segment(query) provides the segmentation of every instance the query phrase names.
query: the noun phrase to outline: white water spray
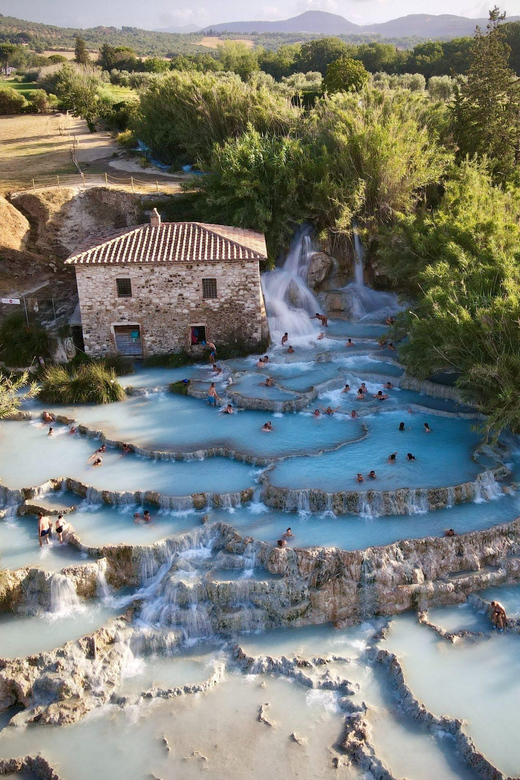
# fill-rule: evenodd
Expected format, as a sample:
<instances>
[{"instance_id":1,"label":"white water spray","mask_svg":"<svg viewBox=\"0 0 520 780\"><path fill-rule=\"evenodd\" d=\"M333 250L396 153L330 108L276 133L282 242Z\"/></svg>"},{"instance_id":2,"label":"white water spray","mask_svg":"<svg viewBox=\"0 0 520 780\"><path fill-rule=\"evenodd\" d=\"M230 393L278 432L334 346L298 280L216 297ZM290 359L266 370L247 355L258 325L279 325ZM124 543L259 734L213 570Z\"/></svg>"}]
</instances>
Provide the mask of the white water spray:
<instances>
[{"instance_id":1,"label":"white water spray","mask_svg":"<svg viewBox=\"0 0 520 780\"><path fill-rule=\"evenodd\" d=\"M272 341L277 341L284 332L288 332L291 338L313 334L316 328L310 318L320 311L320 305L306 283L309 265L314 249L310 235L310 228L306 227L299 230L293 241L283 266L263 275L262 282Z\"/></svg>"}]
</instances>

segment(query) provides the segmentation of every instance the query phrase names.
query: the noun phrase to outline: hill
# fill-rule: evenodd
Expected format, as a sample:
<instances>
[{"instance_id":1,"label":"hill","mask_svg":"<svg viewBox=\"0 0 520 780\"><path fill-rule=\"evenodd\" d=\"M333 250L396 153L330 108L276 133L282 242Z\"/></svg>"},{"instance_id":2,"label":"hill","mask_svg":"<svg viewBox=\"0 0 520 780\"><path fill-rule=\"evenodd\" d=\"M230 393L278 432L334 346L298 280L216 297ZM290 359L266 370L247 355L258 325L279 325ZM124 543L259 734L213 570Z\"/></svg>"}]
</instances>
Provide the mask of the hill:
<instances>
[{"instance_id":1,"label":"hill","mask_svg":"<svg viewBox=\"0 0 520 780\"><path fill-rule=\"evenodd\" d=\"M330 34L339 35L360 32L362 28L339 15L321 11L309 11L288 19L277 21L249 21L224 23L210 26L206 31L248 33L267 33L271 32L286 33Z\"/></svg>"},{"instance_id":2,"label":"hill","mask_svg":"<svg viewBox=\"0 0 520 780\"><path fill-rule=\"evenodd\" d=\"M322 35L377 34L386 39L409 37L419 37L425 39L441 39L468 36L472 36L477 25L486 28L487 18L476 19L447 14L439 15L415 14L402 17L387 22L368 25L357 25L338 15L322 11L310 11L288 19L277 21L253 21L231 22L214 25L204 31L238 33L296 33ZM516 16L508 18L508 21L519 21L520 17Z\"/></svg>"}]
</instances>

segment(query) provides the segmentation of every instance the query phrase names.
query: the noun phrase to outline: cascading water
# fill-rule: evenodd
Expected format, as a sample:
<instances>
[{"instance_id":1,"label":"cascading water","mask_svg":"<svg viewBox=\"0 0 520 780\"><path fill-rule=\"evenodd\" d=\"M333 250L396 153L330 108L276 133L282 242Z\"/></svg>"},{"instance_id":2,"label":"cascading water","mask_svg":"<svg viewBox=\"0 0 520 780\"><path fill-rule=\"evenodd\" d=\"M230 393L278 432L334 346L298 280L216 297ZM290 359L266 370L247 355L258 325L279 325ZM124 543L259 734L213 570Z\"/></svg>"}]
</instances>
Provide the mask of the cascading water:
<instances>
[{"instance_id":1,"label":"cascading water","mask_svg":"<svg viewBox=\"0 0 520 780\"><path fill-rule=\"evenodd\" d=\"M85 608L80 601L75 587L72 581L64 575L60 573L55 573L51 575L50 586L50 612L54 618L68 617L76 614Z\"/></svg>"},{"instance_id":2,"label":"cascading water","mask_svg":"<svg viewBox=\"0 0 520 780\"><path fill-rule=\"evenodd\" d=\"M364 249L354 222L353 227L354 259L354 282L349 283L342 291L348 303L349 318L356 321L363 320L381 321L390 316L394 316L401 311L397 296L391 293L373 290L365 285L364 278Z\"/></svg>"},{"instance_id":3,"label":"cascading water","mask_svg":"<svg viewBox=\"0 0 520 780\"><path fill-rule=\"evenodd\" d=\"M314 250L310 227L302 227L295 236L283 266L263 275L262 282L271 336L275 342L282 333L289 332L290 338L311 335L316 329L310 317L321 310L320 305L306 283L309 264Z\"/></svg>"}]
</instances>

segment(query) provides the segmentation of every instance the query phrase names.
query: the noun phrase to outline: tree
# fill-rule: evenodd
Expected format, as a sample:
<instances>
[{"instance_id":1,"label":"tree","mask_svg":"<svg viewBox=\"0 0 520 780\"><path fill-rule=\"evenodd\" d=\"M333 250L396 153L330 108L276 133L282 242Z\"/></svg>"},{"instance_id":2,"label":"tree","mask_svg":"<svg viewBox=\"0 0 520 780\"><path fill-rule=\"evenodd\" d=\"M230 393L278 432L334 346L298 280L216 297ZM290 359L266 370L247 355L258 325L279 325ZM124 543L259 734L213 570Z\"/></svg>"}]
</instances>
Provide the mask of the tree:
<instances>
[{"instance_id":1,"label":"tree","mask_svg":"<svg viewBox=\"0 0 520 780\"><path fill-rule=\"evenodd\" d=\"M15 45L3 43L5 44L0 44L0 62L4 69L6 76L8 73L9 64L18 47L15 46Z\"/></svg>"},{"instance_id":2,"label":"tree","mask_svg":"<svg viewBox=\"0 0 520 780\"><path fill-rule=\"evenodd\" d=\"M505 181L520 162L520 82L508 65L509 47L504 39L504 33L500 25L504 17L496 7L490 13L486 35L477 28L467 80L456 89L453 111L456 138L461 156L472 155L487 155L492 161L494 172L498 179Z\"/></svg>"},{"instance_id":3,"label":"tree","mask_svg":"<svg viewBox=\"0 0 520 780\"><path fill-rule=\"evenodd\" d=\"M353 55L356 51L356 47L350 47L338 38L334 37L325 37L308 42L302 45L299 55L296 59L295 65L295 69L302 72L317 71L325 76L329 64L342 57L348 57Z\"/></svg>"},{"instance_id":4,"label":"tree","mask_svg":"<svg viewBox=\"0 0 520 780\"><path fill-rule=\"evenodd\" d=\"M326 75L323 82L323 89L330 94L341 92L359 91L367 83L369 76L368 72L362 63L349 57L342 57L328 65Z\"/></svg>"},{"instance_id":5,"label":"tree","mask_svg":"<svg viewBox=\"0 0 520 780\"><path fill-rule=\"evenodd\" d=\"M225 224L231 224L260 231L266 233L269 256L275 260L293 233L295 226L305 219L306 189L303 174L303 148L299 140L260 133L251 126L238 138L234 138L214 147L210 165L210 174L196 180L204 210L204 218Z\"/></svg>"},{"instance_id":6,"label":"tree","mask_svg":"<svg viewBox=\"0 0 520 780\"><path fill-rule=\"evenodd\" d=\"M75 40L75 60L78 64L83 65L88 64L90 60L90 56L86 46L86 42L82 38L78 36Z\"/></svg>"},{"instance_id":7,"label":"tree","mask_svg":"<svg viewBox=\"0 0 520 780\"><path fill-rule=\"evenodd\" d=\"M98 92L100 82L94 71L87 69L76 68L68 62L61 69L56 82L56 94L62 103L72 110L73 114L80 117L86 121L90 132L95 132L100 110L100 104Z\"/></svg>"},{"instance_id":8,"label":"tree","mask_svg":"<svg viewBox=\"0 0 520 780\"><path fill-rule=\"evenodd\" d=\"M259 69L258 60L254 51L241 41L226 40L218 45L218 56L224 70L235 72L245 81L256 71Z\"/></svg>"},{"instance_id":9,"label":"tree","mask_svg":"<svg viewBox=\"0 0 520 780\"><path fill-rule=\"evenodd\" d=\"M4 115L13 114L19 114L27 105L27 101L23 95L11 87L0 88L0 114Z\"/></svg>"},{"instance_id":10,"label":"tree","mask_svg":"<svg viewBox=\"0 0 520 780\"><path fill-rule=\"evenodd\" d=\"M35 108L38 113L46 113L51 107L57 103L56 95L48 94L44 89L37 89L31 91L29 94L29 104Z\"/></svg>"},{"instance_id":11,"label":"tree","mask_svg":"<svg viewBox=\"0 0 520 780\"><path fill-rule=\"evenodd\" d=\"M164 77L153 81L140 95L140 111L135 127L137 136L151 148L159 160L172 164L201 162L206 165L211 157L214 143L222 143L230 137L238 137L250 124L261 132L286 133L299 114L286 98L264 87L242 82L236 74L221 76L209 73L172 71Z\"/></svg>"}]
</instances>

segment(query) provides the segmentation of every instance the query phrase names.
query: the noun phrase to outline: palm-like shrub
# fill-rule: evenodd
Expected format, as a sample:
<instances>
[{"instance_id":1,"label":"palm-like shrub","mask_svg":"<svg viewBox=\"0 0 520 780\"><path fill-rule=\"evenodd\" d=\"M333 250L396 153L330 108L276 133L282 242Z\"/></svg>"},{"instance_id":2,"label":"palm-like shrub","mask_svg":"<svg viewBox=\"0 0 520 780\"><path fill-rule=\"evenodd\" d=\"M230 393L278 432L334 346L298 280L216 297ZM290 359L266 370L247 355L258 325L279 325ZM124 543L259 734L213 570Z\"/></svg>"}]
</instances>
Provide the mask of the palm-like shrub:
<instances>
[{"instance_id":1,"label":"palm-like shrub","mask_svg":"<svg viewBox=\"0 0 520 780\"><path fill-rule=\"evenodd\" d=\"M104 404L125 400L126 396L124 388L118 383L115 372L102 363L91 363L83 365L72 371L62 366L52 366L46 369L43 376L39 397L44 402L60 404L79 404L83 403Z\"/></svg>"}]
</instances>

